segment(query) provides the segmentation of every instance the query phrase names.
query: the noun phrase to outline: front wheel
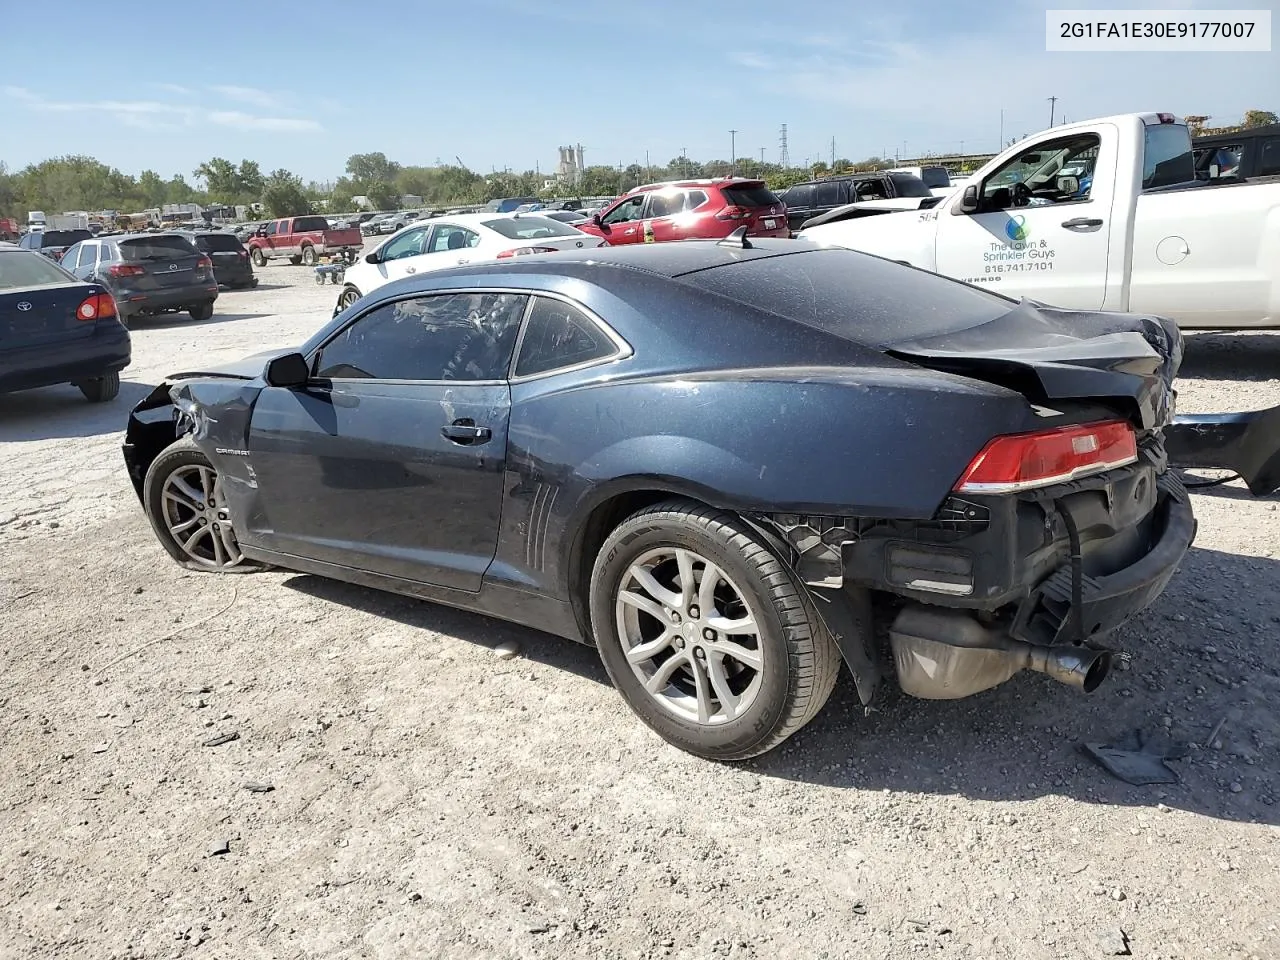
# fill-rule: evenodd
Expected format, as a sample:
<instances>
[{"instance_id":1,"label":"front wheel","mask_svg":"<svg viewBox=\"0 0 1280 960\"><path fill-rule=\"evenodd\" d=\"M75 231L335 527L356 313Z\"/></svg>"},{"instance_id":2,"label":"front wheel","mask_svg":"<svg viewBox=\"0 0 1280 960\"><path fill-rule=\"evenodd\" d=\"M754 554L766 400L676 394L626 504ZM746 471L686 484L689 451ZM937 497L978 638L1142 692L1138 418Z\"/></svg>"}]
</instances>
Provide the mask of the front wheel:
<instances>
[{"instance_id":1,"label":"front wheel","mask_svg":"<svg viewBox=\"0 0 1280 960\"><path fill-rule=\"evenodd\" d=\"M143 487L144 509L154 532L165 550L180 564L191 569L212 572L240 572L254 568L256 564L244 558L238 543L223 491L222 481L213 465L190 437L184 437L163 450L148 468Z\"/></svg>"},{"instance_id":2,"label":"front wheel","mask_svg":"<svg viewBox=\"0 0 1280 960\"><path fill-rule=\"evenodd\" d=\"M254 247L251 252L251 257L254 265L260 268L265 267L267 260L261 249Z\"/></svg>"},{"instance_id":3,"label":"front wheel","mask_svg":"<svg viewBox=\"0 0 1280 960\"><path fill-rule=\"evenodd\" d=\"M639 717L668 742L696 755L719 760L740 760L770 751L810 721L828 699L838 674L840 655L803 586L748 525L735 516L687 501L669 501L632 515L609 534L596 559L590 589L591 623L600 654L612 682Z\"/></svg>"},{"instance_id":4,"label":"front wheel","mask_svg":"<svg viewBox=\"0 0 1280 960\"><path fill-rule=\"evenodd\" d=\"M309 267L315 265L317 259L314 247L308 246L303 248L301 256L301 263Z\"/></svg>"}]
</instances>

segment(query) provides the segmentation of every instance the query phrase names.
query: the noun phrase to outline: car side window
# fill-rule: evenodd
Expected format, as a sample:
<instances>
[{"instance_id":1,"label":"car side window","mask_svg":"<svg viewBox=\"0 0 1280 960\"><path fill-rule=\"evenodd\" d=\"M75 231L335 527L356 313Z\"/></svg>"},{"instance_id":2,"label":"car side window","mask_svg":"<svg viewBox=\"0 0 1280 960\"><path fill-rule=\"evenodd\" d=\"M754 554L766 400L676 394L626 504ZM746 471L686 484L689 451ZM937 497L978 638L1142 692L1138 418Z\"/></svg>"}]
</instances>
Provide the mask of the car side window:
<instances>
[{"instance_id":1,"label":"car side window","mask_svg":"<svg viewBox=\"0 0 1280 960\"><path fill-rule=\"evenodd\" d=\"M418 256L426 252L428 228L407 231L394 238L386 247L382 255L382 261L398 260L405 257Z\"/></svg>"},{"instance_id":2,"label":"car side window","mask_svg":"<svg viewBox=\"0 0 1280 960\"><path fill-rule=\"evenodd\" d=\"M860 202L879 199L887 199L887 190L885 182L880 178L855 182L851 202Z\"/></svg>"},{"instance_id":3,"label":"car side window","mask_svg":"<svg viewBox=\"0 0 1280 960\"><path fill-rule=\"evenodd\" d=\"M1095 134L1082 134L1068 139L1041 143L1029 148L1013 158L984 181L981 188L981 213L1019 207L1087 201L1090 197L1092 180L1091 170L1100 146L1100 138Z\"/></svg>"},{"instance_id":4,"label":"car side window","mask_svg":"<svg viewBox=\"0 0 1280 960\"><path fill-rule=\"evenodd\" d=\"M665 218L674 216L682 212L684 208L685 196L683 191L665 191L649 194L650 205L647 218Z\"/></svg>"},{"instance_id":5,"label":"car side window","mask_svg":"<svg viewBox=\"0 0 1280 960\"><path fill-rule=\"evenodd\" d=\"M381 304L358 318L322 347L314 363L315 376L324 379L367 379L425 381L477 381L505 379L527 302L525 294L491 293L439 294Z\"/></svg>"},{"instance_id":6,"label":"car side window","mask_svg":"<svg viewBox=\"0 0 1280 960\"><path fill-rule=\"evenodd\" d=\"M25 249L31 249L35 248L35 234L31 233L21 236L19 243L19 247Z\"/></svg>"},{"instance_id":7,"label":"car side window","mask_svg":"<svg viewBox=\"0 0 1280 960\"><path fill-rule=\"evenodd\" d=\"M841 205L843 201L841 194L841 182L834 181L816 184L814 206L829 206L833 207Z\"/></svg>"},{"instance_id":8,"label":"car side window","mask_svg":"<svg viewBox=\"0 0 1280 960\"><path fill-rule=\"evenodd\" d=\"M515 377L526 377L610 357L618 352L617 346L583 311L569 303L548 297L536 297L527 319L514 372Z\"/></svg>"},{"instance_id":9,"label":"car side window","mask_svg":"<svg viewBox=\"0 0 1280 960\"><path fill-rule=\"evenodd\" d=\"M80 245L77 262L76 260L75 267L77 273L83 276L91 272L96 263L97 249L97 245L90 242L85 242Z\"/></svg>"},{"instance_id":10,"label":"car side window","mask_svg":"<svg viewBox=\"0 0 1280 960\"><path fill-rule=\"evenodd\" d=\"M74 273L77 268L77 261L85 244L81 243L72 246L64 252L60 262L64 269Z\"/></svg>"},{"instance_id":11,"label":"car side window","mask_svg":"<svg viewBox=\"0 0 1280 960\"><path fill-rule=\"evenodd\" d=\"M621 202L610 211L601 221L606 224L614 224L628 222L640 219L645 195L637 195Z\"/></svg>"},{"instance_id":12,"label":"car side window","mask_svg":"<svg viewBox=\"0 0 1280 960\"><path fill-rule=\"evenodd\" d=\"M1262 143L1256 172L1256 176L1271 176L1280 175L1280 138L1270 138Z\"/></svg>"},{"instance_id":13,"label":"car side window","mask_svg":"<svg viewBox=\"0 0 1280 960\"><path fill-rule=\"evenodd\" d=\"M458 226L446 224L439 224L435 228L430 244L429 252L433 253L454 251L462 249L467 249L477 246L480 241L479 235L472 231Z\"/></svg>"},{"instance_id":14,"label":"car side window","mask_svg":"<svg viewBox=\"0 0 1280 960\"><path fill-rule=\"evenodd\" d=\"M264 229L268 236L272 236L277 233L278 223L279 222L273 221L265 224Z\"/></svg>"},{"instance_id":15,"label":"car side window","mask_svg":"<svg viewBox=\"0 0 1280 960\"><path fill-rule=\"evenodd\" d=\"M689 190L686 194L685 211L691 211L695 210L703 204L707 202L708 196L706 192L701 190Z\"/></svg>"}]
</instances>

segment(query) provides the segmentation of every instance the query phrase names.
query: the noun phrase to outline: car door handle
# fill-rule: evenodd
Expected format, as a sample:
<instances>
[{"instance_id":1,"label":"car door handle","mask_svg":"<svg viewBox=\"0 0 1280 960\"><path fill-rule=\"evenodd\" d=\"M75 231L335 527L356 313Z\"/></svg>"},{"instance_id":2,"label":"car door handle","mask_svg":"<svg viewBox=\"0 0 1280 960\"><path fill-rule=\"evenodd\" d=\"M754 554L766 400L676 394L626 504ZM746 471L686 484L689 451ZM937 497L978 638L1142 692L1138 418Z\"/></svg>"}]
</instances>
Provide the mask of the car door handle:
<instances>
[{"instance_id":1,"label":"car door handle","mask_svg":"<svg viewBox=\"0 0 1280 960\"><path fill-rule=\"evenodd\" d=\"M466 258L459 258L456 262L460 265L470 264L470 260Z\"/></svg>"},{"instance_id":2,"label":"car door handle","mask_svg":"<svg viewBox=\"0 0 1280 960\"><path fill-rule=\"evenodd\" d=\"M416 273L416 267L408 266L406 269L406 273L411 274Z\"/></svg>"},{"instance_id":3,"label":"car door handle","mask_svg":"<svg viewBox=\"0 0 1280 960\"><path fill-rule=\"evenodd\" d=\"M628 235L633 234L634 234L635 230L634 228L630 228L624 231L624 233Z\"/></svg>"},{"instance_id":4,"label":"car door handle","mask_svg":"<svg viewBox=\"0 0 1280 960\"><path fill-rule=\"evenodd\" d=\"M1082 218L1076 218L1063 222L1061 226L1068 229L1076 229L1102 226L1104 222L1102 219L1090 218Z\"/></svg>"},{"instance_id":5,"label":"car door handle","mask_svg":"<svg viewBox=\"0 0 1280 960\"><path fill-rule=\"evenodd\" d=\"M471 419L462 419L442 428L442 435L446 438L461 445L470 445L484 443L490 440L492 436L492 432L490 428L483 426L477 426Z\"/></svg>"}]
</instances>

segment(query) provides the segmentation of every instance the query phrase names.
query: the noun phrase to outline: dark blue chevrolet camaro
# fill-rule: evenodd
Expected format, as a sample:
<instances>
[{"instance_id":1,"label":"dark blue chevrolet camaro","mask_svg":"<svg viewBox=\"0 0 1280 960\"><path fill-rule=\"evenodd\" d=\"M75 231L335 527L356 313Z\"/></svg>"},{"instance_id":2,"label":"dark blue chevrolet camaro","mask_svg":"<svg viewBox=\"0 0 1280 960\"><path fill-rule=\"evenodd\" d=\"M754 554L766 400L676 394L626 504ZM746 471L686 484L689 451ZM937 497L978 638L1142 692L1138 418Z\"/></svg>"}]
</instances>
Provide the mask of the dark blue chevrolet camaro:
<instances>
[{"instance_id":1,"label":"dark blue chevrolet camaro","mask_svg":"<svg viewBox=\"0 0 1280 960\"><path fill-rule=\"evenodd\" d=\"M616 687L641 718L668 741L703 756L735 760L768 751L808 722L825 703L843 661L867 703L879 680L876 619L885 616L899 684L924 698L967 697L1030 667L1089 692L1105 677L1111 657L1098 641L1160 594L1195 535L1188 496L1167 468L1162 441L1183 341L1172 323L1145 317L1064 312L1012 300L874 257L794 241L710 241L553 254L437 272L391 284L345 309L296 351L173 376L132 412L124 449L127 466L160 543L180 564L224 572L269 563L483 612L596 646Z\"/></svg>"},{"instance_id":2,"label":"dark blue chevrolet camaro","mask_svg":"<svg viewBox=\"0 0 1280 960\"><path fill-rule=\"evenodd\" d=\"M74 384L92 402L108 401L119 395L119 373L131 360L131 336L119 321L112 295L100 284L80 281L50 259L35 252L0 243L0 393L66 383Z\"/></svg>"}]
</instances>

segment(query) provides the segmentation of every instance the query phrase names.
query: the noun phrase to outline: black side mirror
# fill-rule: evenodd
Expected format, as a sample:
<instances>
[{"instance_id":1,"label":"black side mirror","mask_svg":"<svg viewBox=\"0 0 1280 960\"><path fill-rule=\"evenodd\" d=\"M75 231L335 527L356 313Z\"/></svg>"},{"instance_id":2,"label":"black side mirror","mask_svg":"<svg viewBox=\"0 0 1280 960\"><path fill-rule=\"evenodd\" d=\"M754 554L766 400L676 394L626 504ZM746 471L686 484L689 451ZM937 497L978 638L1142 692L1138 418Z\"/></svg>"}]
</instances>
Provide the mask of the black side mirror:
<instances>
[{"instance_id":1,"label":"black side mirror","mask_svg":"<svg viewBox=\"0 0 1280 960\"><path fill-rule=\"evenodd\" d=\"M303 355L295 352L276 357L269 361L264 372L264 379L270 387L293 388L305 385L311 376L308 363Z\"/></svg>"},{"instance_id":2,"label":"black side mirror","mask_svg":"<svg viewBox=\"0 0 1280 960\"><path fill-rule=\"evenodd\" d=\"M599 227L603 226L601 215L598 213L594 213L591 217L591 221L595 226Z\"/></svg>"},{"instance_id":3,"label":"black side mirror","mask_svg":"<svg viewBox=\"0 0 1280 960\"><path fill-rule=\"evenodd\" d=\"M976 212L979 206L979 195L977 186L967 186L964 190L961 200L957 206L956 213L966 214Z\"/></svg>"},{"instance_id":4,"label":"black side mirror","mask_svg":"<svg viewBox=\"0 0 1280 960\"><path fill-rule=\"evenodd\" d=\"M379 252L375 251L368 254L364 257L365 262L372 264L376 264L382 261Z\"/></svg>"}]
</instances>

